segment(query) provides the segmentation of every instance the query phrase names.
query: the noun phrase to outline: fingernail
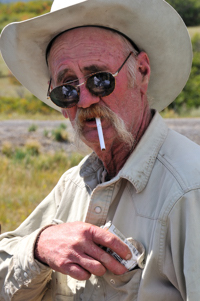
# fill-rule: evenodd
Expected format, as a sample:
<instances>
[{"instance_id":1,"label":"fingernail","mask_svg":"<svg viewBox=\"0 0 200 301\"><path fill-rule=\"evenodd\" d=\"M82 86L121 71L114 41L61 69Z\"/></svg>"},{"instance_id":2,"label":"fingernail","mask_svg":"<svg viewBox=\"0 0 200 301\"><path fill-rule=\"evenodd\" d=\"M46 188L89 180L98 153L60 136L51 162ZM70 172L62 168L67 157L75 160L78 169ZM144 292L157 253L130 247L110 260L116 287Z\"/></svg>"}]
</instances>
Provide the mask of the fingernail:
<instances>
[{"instance_id":1,"label":"fingernail","mask_svg":"<svg viewBox=\"0 0 200 301\"><path fill-rule=\"evenodd\" d=\"M130 253L128 253L125 259L128 260L130 260L132 256L132 254Z\"/></svg>"}]
</instances>

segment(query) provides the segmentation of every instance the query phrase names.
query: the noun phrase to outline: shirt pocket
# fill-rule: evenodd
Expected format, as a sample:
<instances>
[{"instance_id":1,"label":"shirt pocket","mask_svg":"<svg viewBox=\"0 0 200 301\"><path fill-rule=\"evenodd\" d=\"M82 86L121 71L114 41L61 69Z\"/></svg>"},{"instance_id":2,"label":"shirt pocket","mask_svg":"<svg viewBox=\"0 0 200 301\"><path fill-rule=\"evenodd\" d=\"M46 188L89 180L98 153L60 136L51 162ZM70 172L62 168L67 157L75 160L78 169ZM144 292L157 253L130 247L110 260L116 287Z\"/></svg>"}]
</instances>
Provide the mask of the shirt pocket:
<instances>
[{"instance_id":1,"label":"shirt pocket","mask_svg":"<svg viewBox=\"0 0 200 301\"><path fill-rule=\"evenodd\" d=\"M122 275L115 275L109 271L106 272L103 277L97 277L93 275L90 278L86 283L86 286L81 299L83 301L123 301L133 301L137 300L138 292L139 287L142 273L141 269L137 268Z\"/></svg>"},{"instance_id":2,"label":"shirt pocket","mask_svg":"<svg viewBox=\"0 0 200 301\"><path fill-rule=\"evenodd\" d=\"M112 301L133 301L137 300L138 292L139 289L142 272L141 268L137 268L122 275L115 275L108 271L106 273L103 277L104 277L106 284L106 291L107 299L105 300Z\"/></svg>"},{"instance_id":3,"label":"shirt pocket","mask_svg":"<svg viewBox=\"0 0 200 301\"><path fill-rule=\"evenodd\" d=\"M52 274L51 286L52 296L52 300L59 301L67 300L68 301L74 301L74 296L76 289L76 280L75 280L68 276L61 273L57 272L54 271Z\"/></svg>"}]
</instances>

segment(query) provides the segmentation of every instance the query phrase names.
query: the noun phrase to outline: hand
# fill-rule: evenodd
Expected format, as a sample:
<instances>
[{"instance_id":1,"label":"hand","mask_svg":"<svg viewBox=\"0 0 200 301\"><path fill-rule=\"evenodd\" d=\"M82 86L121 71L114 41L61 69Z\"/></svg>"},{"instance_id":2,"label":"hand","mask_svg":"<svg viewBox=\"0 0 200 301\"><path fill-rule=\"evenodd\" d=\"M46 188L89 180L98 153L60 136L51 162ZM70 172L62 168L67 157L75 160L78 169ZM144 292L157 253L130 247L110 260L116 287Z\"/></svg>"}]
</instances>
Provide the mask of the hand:
<instances>
[{"instance_id":1,"label":"hand","mask_svg":"<svg viewBox=\"0 0 200 301\"><path fill-rule=\"evenodd\" d=\"M49 227L42 231L37 242L35 253L35 258L44 263L48 264L54 270L70 276L78 280L86 280L90 278L91 274L98 276L102 276L106 271L106 269L118 275L125 273L127 269L110 255L100 248L99 245L108 247L117 253L121 257L127 260L131 258L131 253L127 245L122 242L119 238L106 230L93 225L81 222L73 222L71 223L65 223Z\"/></svg>"}]
</instances>

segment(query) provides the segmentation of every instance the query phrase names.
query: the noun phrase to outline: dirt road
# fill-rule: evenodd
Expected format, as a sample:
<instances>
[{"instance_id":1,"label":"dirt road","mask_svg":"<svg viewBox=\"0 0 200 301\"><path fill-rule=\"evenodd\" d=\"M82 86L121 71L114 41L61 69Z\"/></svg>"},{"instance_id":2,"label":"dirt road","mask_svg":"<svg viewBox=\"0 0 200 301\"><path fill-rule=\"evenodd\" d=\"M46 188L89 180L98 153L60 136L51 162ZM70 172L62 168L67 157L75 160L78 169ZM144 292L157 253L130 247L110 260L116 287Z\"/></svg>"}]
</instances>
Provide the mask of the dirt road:
<instances>
[{"instance_id":1,"label":"dirt road","mask_svg":"<svg viewBox=\"0 0 200 301\"><path fill-rule=\"evenodd\" d=\"M46 152L49 151L55 151L61 149L65 150L66 152L79 151L73 144L73 132L70 124L67 120L49 121L21 120L8 120L4 121L0 121L0 149L1 151L2 145L5 141L9 141L14 147L18 147L22 146L29 140L35 140L39 141L42 147L42 151ZM186 136L200 145L200 119L165 119L169 127ZM67 126L67 130L69 134L70 139L71 143L57 142L52 140L51 134L52 130L58 127L61 123L65 123ZM81 145L81 153L86 153L90 150L86 147ZM38 128L34 131L30 132L29 129L33 124ZM48 131L49 135L45 135Z\"/></svg>"}]
</instances>

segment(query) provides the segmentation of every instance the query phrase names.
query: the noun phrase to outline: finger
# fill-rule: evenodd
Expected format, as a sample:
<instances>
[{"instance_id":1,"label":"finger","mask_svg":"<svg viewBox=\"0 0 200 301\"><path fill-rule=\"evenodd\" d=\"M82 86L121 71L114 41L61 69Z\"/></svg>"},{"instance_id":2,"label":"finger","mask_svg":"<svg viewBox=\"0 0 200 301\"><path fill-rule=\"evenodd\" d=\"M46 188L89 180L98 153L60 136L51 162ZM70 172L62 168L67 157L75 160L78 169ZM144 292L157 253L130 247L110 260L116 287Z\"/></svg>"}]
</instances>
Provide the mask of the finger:
<instances>
[{"instance_id":1,"label":"finger","mask_svg":"<svg viewBox=\"0 0 200 301\"><path fill-rule=\"evenodd\" d=\"M95 258L87 255L88 254L82 254L81 256L77 258L76 263L78 264L90 273L95 275L98 276L103 276L105 274L106 270L105 266L99 261Z\"/></svg>"},{"instance_id":2,"label":"finger","mask_svg":"<svg viewBox=\"0 0 200 301\"><path fill-rule=\"evenodd\" d=\"M96 227L92 226L94 227L91 227L93 241L97 244L104 246L109 248L115 252L122 258L128 260L132 257L131 251L130 250L126 244L115 235L102 228Z\"/></svg>"},{"instance_id":3,"label":"finger","mask_svg":"<svg viewBox=\"0 0 200 301\"><path fill-rule=\"evenodd\" d=\"M81 252L75 251L76 252L71 252L69 256L66 258L60 258L60 262L59 263L58 262L56 267L59 266L59 271L62 273L70 275L75 273L78 268L78 272L79 271L81 267L83 269L82 273L84 278L88 275L84 272L88 272L89 274L93 274L97 276L103 276L106 271L105 266L94 258L86 254ZM53 268L56 270L56 268L52 267ZM94 242L93 245L95 245Z\"/></svg>"},{"instance_id":4,"label":"finger","mask_svg":"<svg viewBox=\"0 0 200 301\"><path fill-rule=\"evenodd\" d=\"M68 264L65 269L63 269L62 273L70 276L71 277L76 279L80 281L87 280L90 278L91 274L92 273L90 273L82 267L77 264L71 263L72 264Z\"/></svg>"},{"instance_id":5,"label":"finger","mask_svg":"<svg viewBox=\"0 0 200 301\"><path fill-rule=\"evenodd\" d=\"M109 254L101 248L92 242L86 247L85 252L89 257L90 259L91 257L93 258L103 265L106 269L117 275L125 274L123 273L127 272L127 269L125 267ZM94 273L94 270L92 270L89 268L85 266L84 267L93 274L98 275Z\"/></svg>"}]
</instances>

